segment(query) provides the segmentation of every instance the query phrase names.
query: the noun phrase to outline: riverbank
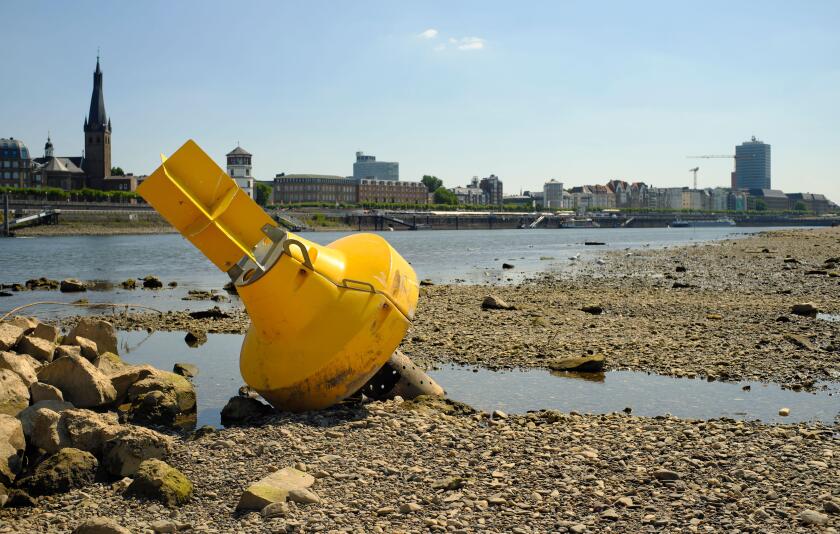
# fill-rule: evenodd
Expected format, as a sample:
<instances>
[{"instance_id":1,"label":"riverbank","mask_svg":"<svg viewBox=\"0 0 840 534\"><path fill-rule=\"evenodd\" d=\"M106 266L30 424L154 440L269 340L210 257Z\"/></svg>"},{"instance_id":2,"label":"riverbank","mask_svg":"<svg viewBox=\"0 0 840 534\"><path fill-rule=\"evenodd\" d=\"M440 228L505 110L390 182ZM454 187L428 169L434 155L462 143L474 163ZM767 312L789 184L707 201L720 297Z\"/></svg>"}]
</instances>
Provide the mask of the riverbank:
<instances>
[{"instance_id":1,"label":"riverbank","mask_svg":"<svg viewBox=\"0 0 840 534\"><path fill-rule=\"evenodd\" d=\"M135 222L121 221L96 223L92 222L72 221L68 222L60 222L54 225L45 225L22 228L14 232L17 237L64 236L91 236L124 235L170 234L178 232L166 223L152 223L144 224Z\"/></svg>"},{"instance_id":2,"label":"riverbank","mask_svg":"<svg viewBox=\"0 0 840 534\"><path fill-rule=\"evenodd\" d=\"M85 518L107 515L135 533L155 527L161 532L190 529L201 532L599 532L603 531L772 532L831 532L840 526L840 482L836 475L840 422L773 425L724 419L700 421L664 417L648 418L622 413L594 415L548 411L527 414L479 413L466 406L442 401L351 403L309 415L276 414L254 425L220 430L196 439L179 438L168 461L194 483L193 500L174 509L124 496L110 480L39 500L34 508L0 509L0 533L24 531L69 532ZM727 380L757 379L799 389L820 388L824 381L837 381L840 368L839 323L790 313L794 305L809 302L827 314L840 314L840 228L773 232L733 240L655 250L607 251L595 258L567 260L571 268L506 286L453 284L423 286L416 320L401 348L416 362L429 366L457 363L496 368L545 368L557 357L604 353L607 368ZM290 503L267 514L234 510L245 488L278 469L293 465L315 476L315 504ZM109 316L119 329L188 330L243 333L249 325L244 311L234 309L224 318L195 320L185 312ZM488 294L497 295L516 309L483 311L481 303Z\"/></svg>"}]
</instances>

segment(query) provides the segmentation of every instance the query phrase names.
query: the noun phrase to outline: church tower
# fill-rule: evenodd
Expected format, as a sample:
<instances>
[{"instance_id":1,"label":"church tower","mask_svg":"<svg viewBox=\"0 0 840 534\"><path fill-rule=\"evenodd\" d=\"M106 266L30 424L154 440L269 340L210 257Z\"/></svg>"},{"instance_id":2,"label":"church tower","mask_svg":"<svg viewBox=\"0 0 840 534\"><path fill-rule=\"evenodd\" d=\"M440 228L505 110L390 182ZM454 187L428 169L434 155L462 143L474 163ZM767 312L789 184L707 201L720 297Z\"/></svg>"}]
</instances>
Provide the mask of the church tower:
<instances>
[{"instance_id":1,"label":"church tower","mask_svg":"<svg viewBox=\"0 0 840 534\"><path fill-rule=\"evenodd\" d=\"M50 138L49 133L48 136L44 149L44 155L45 159L47 159L52 158L54 154L53 145Z\"/></svg>"},{"instance_id":2,"label":"church tower","mask_svg":"<svg viewBox=\"0 0 840 534\"><path fill-rule=\"evenodd\" d=\"M98 57L94 74L94 82L89 114L84 123L85 147L83 166L87 179L89 187L102 188L102 181L105 177L110 176L111 164L111 122L106 116L102 82L102 74Z\"/></svg>"}]
</instances>

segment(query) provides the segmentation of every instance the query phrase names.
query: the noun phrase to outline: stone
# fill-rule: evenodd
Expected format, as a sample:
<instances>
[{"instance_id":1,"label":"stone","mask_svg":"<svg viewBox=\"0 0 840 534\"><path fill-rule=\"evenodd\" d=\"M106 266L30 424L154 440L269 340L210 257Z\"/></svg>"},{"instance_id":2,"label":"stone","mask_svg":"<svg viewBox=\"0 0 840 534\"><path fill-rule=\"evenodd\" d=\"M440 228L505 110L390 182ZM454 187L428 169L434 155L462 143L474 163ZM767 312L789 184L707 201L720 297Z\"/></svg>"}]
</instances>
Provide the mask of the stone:
<instances>
[{"instance_id":1,"label":"stone","mask_svg":"<svg viewBox=\"0 0 840 534\"><path fill-rule=\"evenodd\" d=\"M68 409L61 412L57 427L59 434L67 438L68 446L91 452L97 456L101 456L104 444L109 440L117 436L124 429L118 422L116 415L112 413L99 413L89 410L75 408L77 409Z\"/></svg>"},{"instance_id":2,"label":"stone","mask_svg":"<svg viewBox=\"0 0 840 534\"><path fill-rule=\"evenodd\" d=\"M98 358L99 354L97 344L93 341L81 336L77 336L72 342L79 347L81 355L93 363Z\"/></svg>"},{"instance_id":3,"label":"stone","mask_svg":"<svg viewBox=\"0 0 840 534\"><path fill-rule=\"evenodd\" d=\"M3 322L0 325L0 351L5 351L13 349L18 343L24 335L24 330L20 327L11 323Z\"/></svg>"},{"instance_id":4,"label":"stone","mask_svg":"<svg viewBox=\"0 0 840 534\"><path fill-rule=\"evenodd\" d=\"M87 317L83 317L79 321L66 337L65 343L73 345L77 344L75 340L77 336L83 337L95 342L100 353L107 352L118 353L116 330L111 322Z\"/></svg>"},{"instance_id":5,"label":"stone","mask_svg":"<svg viewBox=\"0 0 840 534\"><path fill-rule=\"evenodd\" d=\"M249 397L236 396L231 398L221 411L221 420L224 425L239 424L269 415L273 411L272 407L256 399Z\"/></svg>"},{"instance_id":6,"label":"stone","mask_svg":"<svg viewBox=\"0 0 840 534\"><path fill-rule=\"evenodd\" d=\"M83 292L87 291L87 287L85 283L77 279L68 278L61 281L59 288L61 292Z\"/></svg>"},{"instance_id":7,"label":"stone","mask_svg":"<svg viewBox=\"0 0 840 534\"><path fill-rule=\"evenodd\" d=\"M260 512L264 519L270 519L276 517L280 517L288 515L289 511L289 505L285 502L274 502L265 506Z\"/></svg>"},{"instance_id":8,"label":"stone","mask_svg":"<svg viewBox=\"0 0 840 534\"><path fill-rule=\"evenodd\" d=\"M131 531L120 525L114 519L107 517L94 517L96 518L87 519L78 525L72 532L72 534L131 534Z\"/></svg>"},{"instance_id":9,"label":"stone","mask_svg":"<svg viewBox=\"0 0 840 534\"><path fill-rule=\"evenodd\" d=\"M130 385L127 390L124 404L119 408L124 419L128 421L143 424L169 426L176 425L176 420L180 415L193 413L196 409L196 396L194 386L185 377L176 374L155 369L152 373Z\"/></svg>"},{"instance_id":10,"label":"stone","mask_svg":"<svg viewBox=\"0 0 840 534\"><path fill-rule=\"evenodd\" d=\"M39 323L35 328L31 334L32 337L42 339L51 343L55 344L60 336L60 328L44 323Z\"/></svg>"},{"instance_id":11,"label":"stone","mask_svg":"<svg viewBox=\"0 0 840 534\"><path fill-rule=\"evenodd\" d=\"M126 495L156 500L160 501L169 507L175 507L185 503L191 499L193 491L193 485L185 475L161 460L155 459L150 459L142 462L136 472L133 481L126 491Z\"/></svg>"},{"instance_id":12,"label":"stone","mask_svg":"<svg viewBox=\"0 0 840 534\"><path fill-rule=\"evenodd\" d=\"M26 288L30 290L50 290L59 289L60 283L56 280L49 279L44 277L40 277L42 278L26 280L25 284Z\"/></svg>"},{"instance_id":13,"label":"stone","mask_svg":"<svg viewBox=\"0 0 840 534\"><path fill-rule=\"evenodd\" d=\"M41 401L64 401L63 395L59 389L54 386L36 381L30 385L30 392L31 402L35 404Z\"/></svg>"},{"instance_id":14,"label":"stone","mask_svg":"<svg viewBox=\"0 0 840 534\"><path fill-rule=\"evenodd\" d=\"M28 335L32 333L39 323L37 319L30 317L18 315L9 320L8 322L23 329L24 335Z\"/></svg>"},{"instance_id":15,"label":"stone","mask_svg":"<svg viewBox=\"0 0 840 534\"><path fill-rule=\"evenodd\" d=\"M76 345L60 345L55 348L55 351L52 359L56 359L67 356L77 356L81 357L81 348Z\"/></svg>"},{"instance_id":16,"label":"stone","mask_svg":"<svg viewBox=\"0 0 840 534\"><path fill-rule=\"evenodd\" d=\"M99 371L93 364L83 357L73 355L59 358L37 370L39 381L52 385L60 389L66 400L81 408L97 407L109 404L115 401L117 397L115 389L109 377Z\"/></svg>"},{"instance_id":17,"label":"stone","mask_svg":"<svg viewBox=\"0 0 840 534\"><path fill-rule=\"evenodd\" d=\"M34 420L35 415L39 410L44 409L59 413L67 409L73 409L74 407L71 403L53 400L41 400L34 403L23 410L17 416L23 426L23 430L27 440L30 440L35 425Z\"/></svg>"},{"instance_id":18,"label":"stone","mask_svg":"<svg viewBox=\"0 0 840 534\"><path fill-rule=\"evenodd\" d=\"M25 438L21 422L14 417L6 414L0 414L0 484L11 484L22 467L22 461L26 445Z\"/></svg>"},{"instance_id":19,"label":"stone","mask_svg":"<svg viewBox=\"0 0 840 534\"><path fill-rule=\"evenodd\" d=\"M581 307L580 310L586 313L595 315L599 315L603 313L605 309L599 305L589 305Z\"/></svg>"},{"instance_id":20,"label":"stone","mask_svg":"<svg viewBox=\"0 0 840 534\"><path fill-rule=\"evenodd\" d=\"M502 263L502 269L513 269L515 266L512 264L506 263Z\"/></svg>"},{"instance_id":21,"label":"stone","mask_svg":"<svg viewBox=\"0 0 840 534\"><path fill-rule=\"evenodd\" d=\"M513 310L517 308L513 305L509 304L499 297L495 295L487 295L484 299L481 305L481 309L508 310Z\"/></svg>"},{"instance_id":22,"label":"stone","mask_svg":"<svg viewBox=\"0 0 840 534\"><path fill-rule=\"evenodd\" d=\"M198 368L196 365L188 363L179 363L174 363L173 370L174 373L187 378L191 378L197 376L198 372Z\"/></svg>"},{"instance_id":23,"label":"stone","mask_svg":"<svg viewBox=\"0 0 840 534\"><path fill-rule=\"evenodd\" d=\"M48 495L68 491L73 488L83 487L93 483L98 465L98 461L91 453L77 449L68 447L60 450L39 464L32 475L21 479L19 485L27 489L28 493L35 496Z\"/></svg>"},{"instance_id":24,"label":"stone","mask_svg":"<svg viewBox=\"0 0 840 534\"><path fill-rule=\"evenodd\" d=\"M94 366L102 373L110 377L117 374L127 366L117 354L110 352L104 352L97 357L93 362Z\"/></svg>"},{"instance_id":25,"label":"stone","mask_svg":"<svg viewBox=\"0 0 840 534\"><path fill-rule=\"evenodd\" d=\"M187 345L194 348L203 345L207 340L207 336L206 332L198 330L191 330L186 333L184 340Z\"/></svg>"},{"instance_id":26,"label":"stone","mask_svg":"<svg viewBox=\"0 0 840 534\"><path fill-rule=\"evenodd\" d=\"M815 317L820 311L818 307L812 302L808 302L806 303L800 303L794 304L791 308L791 313L802 316L811 317Z\"/></svg>"},{"instance_id":27,"label":"stone","mask_svg":"<svg viewBox=\"0 0 840 534\"><path fill-rule=\"evenodd\" d=\"M783 338L798 348L806 350L814 351L818 350L811 342L807 337L799 335L791 334L785 334Z\"/></svg>"},{"instance_id":28,"label":"stone","mask_svg":"<svg viewBox=\"0 0 840 534\"><path fill-rule=\"evenodd\" d=\"M309 489L303 488L294 488L289 491L287 498L290 501L302 504L312 504L320 502L320 497Z\"/></svg>"},{"instance_id":29,"label":"stone","mask_svg":"<svg viewBox=\"0 0 840 534\"><path fill-rule=\"evenodd\" d=\"M825 500L823 504L824 511L829 514L835 515L840 514L840 502L835 501L831 500Z\"/></svg>"},{"instance_id":30,"label":"stone","mask_svg":"<svg viewBox=\"0 0 840 534\"><path fill-rule=\"evenodd\" d=\"M549 362L548 365L551 370L560 371L595 372L603 371L605 364L605 356L602 354L593 354L577 357L566 357L558 358Z\"/></svg>"},{"instance_id":31,"label":"stone","mask_svg":"<svg viewBox=\"0 0 840 534\"><path fill-rule=\"evenodd\" d=\"M162 288L163 284L161 280L157 277L152 275L148 275L142 279L143 288L150 289L155 289Z\"/></svg>"},{"instance_id":32,"label":"stone","mask_svg":"<svg viewBox=\"0 0 840 534\"><path fill-rule=\"evenodd\" d=\"M149 525L153 532L158 533L165 534L177 532L178 528L177 524L170 520L161 519L161 520L152 521Z\"/></svg>"},{"instance_id":33,"label":"stone","mask_svg":"<svg viewBox=\"0 0 840 534\"><path fill-rule=\"evenodd\" d=\"M790 412L790 409L785 407L786 408L781 408L778 413L780 417L781 416L784 417L789 416Z\"/></svg>"},{"instance_id":34,"label":"stone","mask_svg":"<svg viewBox=\"0 0 840 534\"><path fill-rule=\"evenodd\" d=\"M143 461L150 459L164 459L169 455L172 445L172 438L146 428L129 425L120 430L115 437L105 442L103 446L103 465L110 474L118 476L129 476L135 473Z\"/></svg>"},{"instance_id":35,"label":"stone","mask_svg":"<svg viewBox=\"0 0 840 534\"><path fill-rule=\"evenodd\" d=\"M135 289L137 284L135 279L127 279L124 281L120 283L122 284L120 284L122 288L127 290L131 290Z\"/></svg>"},{"instance_id":36,"label":"stone","mask_svg":"<svg viewBox=\"0 0 840 534\"><path fill-rule=\"evenodd\" d=\"M0 369L7 369L16 373L27 386L30 386L37 381L36 371L34 367L27 358L17 354L4 351L0 353Z\"/></svg>"},{"instance_id":37,"label":"stone","mask_svg":"<svg viewBox=\"0 0 840 534\"><path fill-rule=\"evenodd\" d=\"M412 502L402 504L399 508L399 513L406 514L416 512L421 510L423 508L419 504Z\"/></svg>"},{"instance_id":38,"label":"stone","mask_svg":"<svg viewBox=\"0 0 840 534\"><path fill-rule=\"evenodd\" d=\"M315 480L313 476L291 467L286 467L271 474L261 479L247 488L243 493L237 505L237 510L261 510L271 503L278 503L285 502L289 495L290 491L298 489L306 489L312 486Z\"/></svg>"},{"instance_id":39,"label":"stone","mask_svg":"<svg viewBox=\"0 0 840 534\"><path fill-rule=\"evenodd\" d=\"M822 526L827 525L829 519L827 515L810 509L806 509L798 514L798 519L802 524L809 525Z\"/></svg>"},{"instance_id":40,"label":"stone","mask_svg":"<svg viewBox=\"0 0 840 534\"><path fill-rule=\"evenodd\" d=\"M656 470L652 473L654 478L660 481L671 481L680 480L680 475L673 471L662 469Z\"/></svg>"},{"instance_id":41,"label":"stone","mask_svg":"<svg viewBox=\"0 0 840 534\"><path fill-rule=\"evenodd\" d=\"M609 508L601 513L601 518L606 520L613 521L619 520L620 516L615 509Z\"/></svg>"},{"instance_id":42,"label":"stone","mask_svg":"<svg viewBox=\"0 0 840 534\"><path fill-rule=\"evenodd\" d=\"M56 348L55 344L47 340L33 336L25 336L20 341L17 347L17 352L27 354L42 362L49 362L53 360L54 355Z\"/></svg>"},{"instance_id":43,"label":"stone","mask_svg":"<svg viewBox=\"0 0 840 534\"><path fill-rule=\"evenodd\" d=\"M5 414L13 417L29 406L30 395L28 387L18 374L8 369L0 369L0 414Z\"/></svg>"}]
</instances>

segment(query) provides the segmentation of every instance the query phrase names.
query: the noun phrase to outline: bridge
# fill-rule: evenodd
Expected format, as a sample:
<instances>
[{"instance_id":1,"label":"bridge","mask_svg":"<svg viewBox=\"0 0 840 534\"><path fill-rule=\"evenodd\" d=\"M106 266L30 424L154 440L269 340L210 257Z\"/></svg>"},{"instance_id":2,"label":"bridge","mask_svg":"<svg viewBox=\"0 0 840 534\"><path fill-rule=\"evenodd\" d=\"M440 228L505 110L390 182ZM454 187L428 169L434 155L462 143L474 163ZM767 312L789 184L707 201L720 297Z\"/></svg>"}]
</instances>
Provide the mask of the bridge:
<instances>
[{"instance_id":1,"label":"bridge","mask_svg":"<svg viewBox=\"0 0 840 534\"><path fill-rule=\"evenodd\" d=\"M27 215L13 219L10 217L8 209L4 209L3 216L3 220L2 235L8 237L12 236L14 230L30 226L34 226L46 224L57 224L59 215L62 211L55 209L48 209L33 214Z\"/></svg>"}]
</instances>

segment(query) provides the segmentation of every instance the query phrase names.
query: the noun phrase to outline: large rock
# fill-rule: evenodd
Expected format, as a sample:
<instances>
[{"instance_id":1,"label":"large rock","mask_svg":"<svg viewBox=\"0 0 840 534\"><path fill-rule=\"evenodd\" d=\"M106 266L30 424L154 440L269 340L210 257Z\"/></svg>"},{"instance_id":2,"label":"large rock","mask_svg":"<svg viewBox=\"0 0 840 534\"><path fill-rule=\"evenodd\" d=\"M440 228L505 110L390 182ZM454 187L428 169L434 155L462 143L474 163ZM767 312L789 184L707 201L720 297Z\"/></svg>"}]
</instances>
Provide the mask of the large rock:
<instances>
[{"instance_id":1,"label":"large rock","mask_svg":"<svg viewBox=\"0 0 840 534\"><path fill-rule=\"evenodd\" d=\"M83 487L92 483L95 477L98 466L98 461L91 453L73 448L64 448L48 458L38 465L33 474L21 480L18 484L25 488L32 495L49 495L68 491L73 488Z\"/></svg>"},{"instance_id":2,"label":"large rock","mask_svg":"<svg viewBox=\"0 0 840 534\"><path fill-rule=\"evenodd\" d=\"M35 369L28 359L20 355L10 352L0 352L0 369L7 369L16 373L28 387L37 381L37 377Z\"/></svg>"},{"instance_id":3,"label":"large rock","mask_svg":"<svg viewBox=\"0 0 840 534\"><path fill-rule=\"evenodd\" d=\"M224 406L221 412L221 420L224 425L239 424L269 415L273 410L271 406L265 404L254 398L248 397L237 396L229 399L228 403Z\"/></svg>"},{"instance_id":4,"label":"large rock","mask_svg":"<svg viewBox=\"0 0 840 534\"><path fill-rule=\"evenodd\" d=\"M127 367L125 364L117 354L110 352L104 352L97 357L94 361L94 366L107 376L111 377L117 374Z\"/></svg>"},{"instance_id":5,"label":"large rock","mask_svg":"<svg viewBox=\"0 0 840 534\"><path fill-rule=\"evenodd\" d=\"M42 400L34 403L20 412L17 417L21 422L23 426L23 430L27 440L28 441L32 439L32 433L35 426L35 416L39 410L44 409L58 413L68 409L73 409L74 407L71 403L53 400Z\"/></svg>"},{"instance_id":6,"label":"large rock","mask_svg":"<svg viewBox=\"0 0 840 534\"><path fill-rule=\"evenodd\" d=\"M117 397L116 392L109 377L100 372L93 364L83 357L73 355L59 358L39 369L37 374L40 382L52 385L60 389L65 399L80 408L97 407L109 404L115 401Z\"/></svg>"},{"instance_id":7,"label":"large rock","mask_svg":"<svg viewBox=\"0 0 840 534\"><path fill-rule=\"evenodd\" d=\"M19 326L6 322L2 322L0 325L0 350L4 351L13 349L23 336L25 331Z\"/></svg>"},{"instance_id":8,"label":"large rock","mask_svg":"<svg viewBox=\"0 0 840 534\"><path fill-rule=\"evenodd\" d=\"M481 305L481 309L507 310L511 310L516 309L514 305L509 304L505 301L499 297L495 295L487 295L484 299Z\"/></svg>"},{"instance_id":9,"label":"large rock","mask_svg":"<svg viewBox=\"0 0 840 534\"><path fill-rule=\"evenodd\" d=\"M35 404L41 401L64 401L62 392L54 386L36 381L30 385L30 392L31 402Z\"/></svg>"},{"instance_id":10,"label":"large rock","mask_svg":"<svg viewBox=\"0 0 840 534\"><path fill-rule=\"evenodd\" d=\"M69 278L61 281L59 288L61 292L83 292L87 291L87 285L83 282L81 280Z\"/></svg>"},{"instance_id":11,"label":"large rock","mask_svg":"<svg viewBox=\"0 0 840 534\"><path fill-rule=\"evenodd\" d=\"M40 324L38 320L32 317L28 317L19 315L13 318L8 322L23 329L24 335L28 335L32 333L39 324Z\"/></svg>"},{"instance_id":12,"label":"large rock","mask_svg":"<svg viewBox=\"0 0 840 534\"><path fill-rule=\"evenodd\" d=\"M23 337L20 341L17 347L17 352L27 354L42 362L48 362L52 361L56 348L55 344L47 340L32 335Z\"/></svg>"},{"instance_id":13,"label":"large rock","mask_svg":"<svg viewBox=\"0 0 840 534\"><path fill-rule=\"evenodd\" d=\"M304 472L291 467L287 467L271 474L261 479L247 488L242 495L237 506L237 510L262 510L267 504L285 502L291 492L308 488L314 484L314 477Z\"/></svg>"},{"instance_id":14,"label":"large rock","mask_svg":"<svg viewBox=\"0 0 840 534\"><path fill-rule=\"evenodd\" d=\"M161 460L151 459L142 462L136 472L133 481L126 491L126 495L158 500L170 507L178 506L187 502L192 496L193 486L189 479L179 471Z\"/></svg>"},{"instance_id":15,"label":"large rock","mask_svg":"<svg viewBox=\"0 0 840 534\"><path fill-rule=\"evenodd\" d=\"M128 387L124 402L118 407L124 421L147 425L178 426L182 415L190 415L196 411L196 396L194 386L185 378L176 374L155 369L146 376L136 381Z\"/></svg>"},{"instance_id":16,"label":"large rock","mask_svg":"<svg viewBox=\"0 0 840 534\"><path fill-rule=\"evenodd\" d=\"M800 303L794 304L791 308L791 313L802 316L811 317L816 317L820 310L814 303L810 302Z\"/></svg>"},{"instance_id":17,"label":"large rock","mask_svg":"<svg viewBox=\"0 0 840 534\"><path fill-rule=\"evenodd\" d=\"M578 357L565 357L556 359L548 363L550 369L557 371L599 372L604 370L605 358L603 354L594 354L592 355L586 355Z\"/></svg>"},{"instance_id":18,"label":"large rock","mask_svg":"<svg viewBox=\"0 0 840 534\"><path fill-rule=\"evenodd\" d=\"M83 317L64 339L67 344L79 344L75 342L77 336L83 337L95 342L100 353L105 352L109 352L118 353L116 330L110 322L91 318Z\"/></svg>"},{"instance_id":19,"label":"large rock","mask_svg":"<svg viewBox=\"0 0 840 534\"><path fill-rule=\"evenodd\" d=\"M31 334L34 337L48 341L55 344L60 336L60 328L44 323L39 323L35 328Z\"/></svg>"},{"instance_id":20,"label":"large rock","mask_svg":"<svg viewBox=\"0 0 840 534\"><path fill-rule=\"evenodd\" d=\"M18 413L28 407L30 398L28 388L24 381L15 372L8 369L0 369L0 414L5 414L16 417Z\"/></svg>"},{"instance_id":21,"label":"large rock","mask_svg":"<svg viewBox=\"0 0 840 534\"><path fill-rule=\"evenodd\" d=\"M131 534L131 531L120 525L113 519L106 517L98 517L87 519L81 523L73 530L71 534Z\"/></svg>"},{"instance_id":22,"label":"large rock","mask_svg":"<svg viewBox=\"0 0 840 534\"><path fill-rule=\"evenodd\" d=\"M172 438L146 428L130 425L122 428L116 436L103 444L103 464L110 474L118 476L131 476L136 472L143 461L150 459L164 459L171 451Z\"/></svg>"},{"instance_id":23,"label":"large rock","mask_svg":"<svg viewBox=\"0 0 840 534\"><path fill-rule=\"evenodd\" d=\"M93 341L81 336L77 336L73 341L80 349L81 355L93 363L98 358L99 354L97 344Z\"/></svg>"},{"instance_id":24,"label":"large rock","mask_svg":"<svg viewBox=\"0 0 840 534\"><path fill-rule=\"evenodd\" d=\"M70 409L62 412L60 419L57 424L59 434L67 437L68 445L83 450L91 452L97 456L101 455L105 442L117 436L123 428L118 422L116 415L112 413L98 413L83 409Z\"/></svg>"},{"instance_id":25,"label":"large rock","mask_svg":"<svg viewBox=\"0 0 840 534\"><path fill-rule=\"evenodd\" d=\"M26 445L23 429L20 421L14 417L4 414L0 414L0 484L10 484L20 470L22 465L21 463Z\"/></svg>"}]
</instances>

